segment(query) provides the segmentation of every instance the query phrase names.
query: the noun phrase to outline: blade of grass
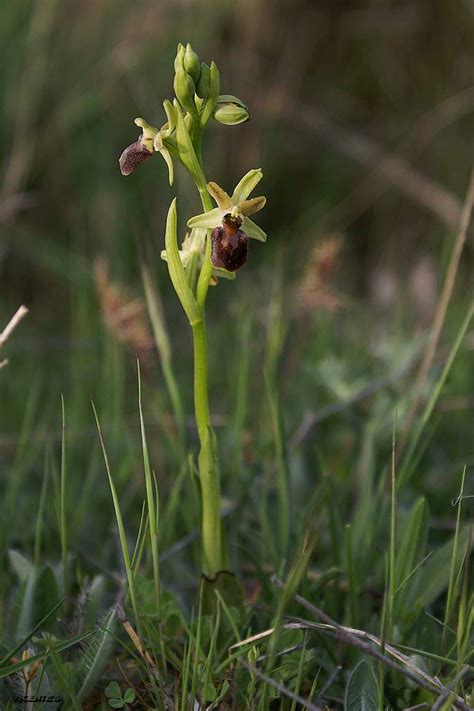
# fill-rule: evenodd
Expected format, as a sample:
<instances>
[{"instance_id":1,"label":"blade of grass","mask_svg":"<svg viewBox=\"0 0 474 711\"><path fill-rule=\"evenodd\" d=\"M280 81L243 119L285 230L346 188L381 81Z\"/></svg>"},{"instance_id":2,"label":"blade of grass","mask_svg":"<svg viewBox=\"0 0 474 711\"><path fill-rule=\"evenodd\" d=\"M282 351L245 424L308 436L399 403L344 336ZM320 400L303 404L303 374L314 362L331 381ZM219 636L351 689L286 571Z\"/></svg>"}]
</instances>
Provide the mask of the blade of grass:
<instances>
[{"instance_id":1,"label":"blade of grass","mask_svg":"<svg viewBox=\"0 0 474 711\"><path fill-rule=\"evenodd\" d=\"M407 446L397 483L397 490L406 485L413 474L413 460L419 442L436 404L446 381L470 323L474 313L474 300L470 306L451 349L443 370L433 388L432 393L426 405L419 422L415 428L413 434Z\"/></svg>"},{"instance_id":2,"label":"blade of grass","mask_svg":"<svg viewBox=\"0 0 474 711\"><path fill-rule=\"evenodd\" d=\"M453 552L450 569L449 580L445 612L444 626L441 644L441 651L445 650L448 628L456 594L456 569L458 558L459 538L461 518L462 500L464 489L466 470L466 465L462 472L459 499L458 497L456 523L453 546Z\"/></svg>"},{"instance_id":3,"label":"blade of grass","mask_svg":"<svg viewBox=\"0 0 474 711\"><path fill-rule=\"evenodd\" d=\"M106 470L113 501L114 508L117 526L128 585L129 592L139 637L141 637L141 622L140 618L133 573L126 535L117 491L112 476L106 449L95 404L92 401L92 406L97 427Z\"/></svg>"},{"instance_id":4,"label":"blade of grass","mask_svg":"<svg viewBox=\"0 0 474 711\"><path fill-rule=\"evenodd\" d=\"M63 395L61 394L62 429L61 432L61 463L60 486L60 531L61 551L62 571L63 595L67 597L68 589L68 565L67 556L68 550L67 527L66 496L67 478L66 455L66 444L65 433L66 429L65 418L65 404Z\"/></svg>"},{"instance_id":5,"label":"blade of grass","mask_svg":"<svg viewBox=\"0 0 474 711\"><path fill-rule=\"evenodd\" d=\"M429 372L432 366L449 305L453 292L462 252L466 239L469 226L474 198L474 171L471 172L468 189L461 213L459 229L455 239L442 290L428 338L425 353L419 368L413 389L414 394L411 406L405 418L404 425L404 440L411 427L419 407L423 391L425 387Z\"/></svg>"},{"instance_id":6,"label":"blade of grass","mask_svg":"<svg viewBox=\"0 0 474 711\"><path fill-rule=\"evenodd\" d=\"M141 271L147 305L155 341L160 358L163 375L173 411L179 437L180 445L184 450L185 435L183 407L179 390L172 365L172 350L167 326L163 312L161 301L150 270L142 259L141 264Z\"/></svg>"}]
</instances>

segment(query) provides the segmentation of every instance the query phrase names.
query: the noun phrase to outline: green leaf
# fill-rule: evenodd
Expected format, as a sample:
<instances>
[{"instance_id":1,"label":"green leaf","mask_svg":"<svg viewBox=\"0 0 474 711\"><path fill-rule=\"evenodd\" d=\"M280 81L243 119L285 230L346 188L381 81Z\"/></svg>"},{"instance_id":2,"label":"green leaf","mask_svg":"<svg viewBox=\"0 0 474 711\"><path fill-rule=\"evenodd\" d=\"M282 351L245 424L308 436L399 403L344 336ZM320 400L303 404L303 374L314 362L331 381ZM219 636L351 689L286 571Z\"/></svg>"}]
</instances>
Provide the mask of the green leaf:
<instances>
[{"instance_id":1,"label":"green leaf","mask_svg":"<svg viewBox=\"0 0 474 711\"><path fill-rule=\"evenodd\" d=\"M109 698L108 703L111 708L123 708L125 704L124 700L121 698L113 698L115 699L110 699Z\"/></svg>"},{"instance_id":2,"label":"green leaf","mask_svg":"<svg viewBox=\"0 0 474 711\"><path fill-rule=\"evenodd\" d=\"M37 623L33 629L29 631L27 635L24 638L20 639L16 646L6 654L4 658L0 662L0 666L9 661L13 657L24 647L37 631L41 629L46 622L50 619L63 603L64 599L58 601L54 607Z\"/></svg>"},{"instance_id":3,"label":"green leaf","mask_svg":"<svg viewBox=\"0 0 474 711\"><path fill-rule=\"evenodd\" d=\"M121 691L119 685L116 681L111 681L108 685L105 690L105 693L108 698L121 698Z\"/></svg>"},{"instance_id":4,"label":"green leaf","mask_svg":"<svg viewBox=\"0 0 474 711\"><path fill-rule=\"evenodd\" d=\"M31 630L38 622L44 618L48 618L51 622L50 627L53 622L48 616L48 612L58 603L59 599L56 580L53 570L48 566L44 566L38 570L33 570L29 576L24 589L16 633L16 639L20 639L28 635Z\"/></svg>"},{"instance_id":5,"label":"green leaf","mask_svg":"<svg viewBox=\"0 0 474 711\"><path fill-rule=\"evenodd\" d=\"M378 699L379 693L377 679L371 666L367 661L363 660L354 669L349 678L346 689L344 711L378 711L379 707Z\"/></svg>"},{"instance_id":6,"label":"green leaf","mask_svg":"<svg viewBox=\"0 0 474 711\"><path fill-rule=\"evenodd\" d=\"M88 638L92 634L91 630L70 640L54 645L52 645L44 651L26 659L21 661L6 665L0 662L0 679L4 678L24 668L37 661L42 661L53 652L57 654L64 651Z\"/></svg>"},{"instance_id":7,"label":"green leaf","mask_svg":"<svg viewBox=\"0 0 474 711\"><path fill-rule=\"evenodd\" d=\"M396 589L398 590L396 597L395 610L403 613L405 608L404 601L410 586L409 576L420 562L425 554L428 526L428 518L429 512L425 498L420 498L414 505L404 526L404 534L402 539L397 557L395 572ZM415 574L412 578L417 578Z\"/></svg>"},{"instance_id":8,"label":"green leaf","mask_svg":"<svg viewBox=\"0 0 474 711\"><path fill-rule=\"evenodd\" d=\"M426 563L416 575L417 585L410 589L406 603L409 608L412 608L418 612L432 604L447 588L449 582L452 560L454 544L454 536L449 541L435 551ZM469 536L469 527L465 527L460 533L459 536L457 560L454 562L458 570L463 556L464 556Z\"/></svg>"},{"instance_id":9,"label":"green leaf","mask_svg":"<svg viewBox=\"0 0 474 711\"><path fill-rule=\"evenodd\" d=\"M8 556L12 567L20 582L24 582L31 576L34 571L34 564L21 554L15 550L12 549L8 551Z\"/></svg>"},{"instance_id":10,"label":"green leaf","mask_svg":"<svg viewBox=\"0 0 474 711\"><path fill-rule=\"evenodd\" d=\"M77 679L80 685L77 694L77 700L80 702L84 701L90 694L97 684L113 652L114 644L114 637L112 636L116 625L116 611L114 606L106 614L100 626L90 639L83 654L83 658L79 668Z\"/></svg>"},{"instance_id":11,"label":"green leaf","mask_svg":"<svg viewBox=\"0 0 474 711\"><path fill-rule=\"evenodd\" d=\"M129 688L125 691L124 698L123 696L125 703L130 704L131 702L132 704L135 699L135 692L133 689Z\"/></svg>"},{"instance_id":12,"label":"green leaf","mask_svg":"<svg viewBox=\"0 0 474 711\"><path fill-rule=\"evenodd\" d=\"M165 246L167 257L167 261L170 277L176 292L191 325L194 326L202 320L201 311L195 298L189 287L185 272L179 253L177 242L177 218L176 197L172 202L168 212L165 237Z\"/></svg>"}]
</instances>

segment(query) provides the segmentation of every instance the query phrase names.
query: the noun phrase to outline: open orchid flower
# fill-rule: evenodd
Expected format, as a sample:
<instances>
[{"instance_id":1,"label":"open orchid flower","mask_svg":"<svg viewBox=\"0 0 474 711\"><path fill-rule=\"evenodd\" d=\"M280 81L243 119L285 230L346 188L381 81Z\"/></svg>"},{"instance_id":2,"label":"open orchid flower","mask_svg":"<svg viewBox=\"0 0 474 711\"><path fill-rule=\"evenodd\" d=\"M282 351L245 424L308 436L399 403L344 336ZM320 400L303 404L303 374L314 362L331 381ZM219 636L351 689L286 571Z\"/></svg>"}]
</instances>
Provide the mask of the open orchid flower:
<instances>
[{"instance_id":1,"label":"open orchid flower","mask_svg":"<svg viewBox=\"0 0 474 711\"><path fill-rule=\"evenodd\" d=\"M236 228L246 236L264 242L267 236L265 232L248 217L261 210L266 205L266 198L262 196L250 199L247 198L264 176L260 169L255 169L248 172L240 181L230 197L220 186L213 182L207 183L207 190L219 207L212 210L193 217L187 223L190 228L206 228L210 229L221 228L225 229L225 222L231 219L236 222Z\"/></svg>"},{"instance_id":2,"label":"open orchid flower","mask_svg":"<svg viewBox=\"0 0 474 711\"><path fill-rule=\"evenodd\" d=\"M186 272L191 266L194 261L199 269L201 269L205 254L206 229L202 228L192 228L186 235L179 252L179 256ZM212 284L217 283L217 279L220 277L232 280L235 278L235 273L222 268L214 268L212 274L213 279ZM162 260L167 261L167 255L166 250L162 250L160 255Z\"/></svg>"},{"instance_id":3,"label":"open orchid flower","mask_svg":"<svg viewBox=\"0 0 474 711\"><path fill-rule=\"evenodd\" d=\"M172 129L169 121L159 130L150 125L142 118L136 118L134 123L142 129L142 134L137 141L128 146L122 153L119 159L120 168L122 175L127 176L131 174L139 165L151 157L155 151L160 153L164 159L167 165L169 173L169 184L173 184L174 175L173 164L171 156L163 141L170 133Z\"/></svg>"}]
</instances>

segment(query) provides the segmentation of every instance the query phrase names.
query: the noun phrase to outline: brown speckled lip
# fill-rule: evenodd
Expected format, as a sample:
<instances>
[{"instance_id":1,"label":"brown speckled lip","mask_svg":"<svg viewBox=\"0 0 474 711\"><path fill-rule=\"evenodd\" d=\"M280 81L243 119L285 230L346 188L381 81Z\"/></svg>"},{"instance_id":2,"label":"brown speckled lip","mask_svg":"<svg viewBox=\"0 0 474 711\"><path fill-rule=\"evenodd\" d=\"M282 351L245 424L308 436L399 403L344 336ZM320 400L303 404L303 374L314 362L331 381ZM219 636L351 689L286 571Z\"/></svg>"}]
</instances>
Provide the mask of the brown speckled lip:
<instances>
[{"instance_id":1,"label":"brown speckled lip","mask_svg":"<svg viewBox=\"0 0 474 711\"><path fill-rule=\"evenodd\" d=\"M119 159L119 164L122 175L127 176L133 172L138 166L152 156L152 151L149 151L139 140L130 145L124 150Z\"/></svg>"},{"instance_id":2,"label":"brown speckled lip","mask_svg":"<svg viewBox=\"0 0 474 711\"><path fill-rule=\"evenodd\" d=\"M229 214L224 216L222 226L214 228L211 233L211 241L212 245L211 256L211 260L214 267L225 269L230 272L234 272L241 268L245 263L247 259L249 238L240 228L241 220L233 217Z\"/></svg>"}]
</instances>

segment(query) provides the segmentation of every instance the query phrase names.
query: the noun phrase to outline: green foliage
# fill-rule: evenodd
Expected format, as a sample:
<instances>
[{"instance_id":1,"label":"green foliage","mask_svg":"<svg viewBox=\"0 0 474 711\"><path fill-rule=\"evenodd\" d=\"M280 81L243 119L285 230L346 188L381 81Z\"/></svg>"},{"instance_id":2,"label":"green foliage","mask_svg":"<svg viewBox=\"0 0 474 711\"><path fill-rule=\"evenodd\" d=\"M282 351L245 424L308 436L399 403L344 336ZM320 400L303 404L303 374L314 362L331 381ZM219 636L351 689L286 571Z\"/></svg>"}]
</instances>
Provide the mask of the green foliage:
<instances>
[{"instance_id":1,"label":"green foliage","mask_svg":"<svg viewBox=\"0 0 474 711\"><path fill-rule=\"evenodd\" d=\"M88 640L83 652L83 656L82 661L76 673L77 692L76 696L79 703L84 702L90 694L99 683L102 675L112 655L115 643L114 634L116 630L116 611L113 607L100 621L97 630Z\"/></svg>"},{"instance_id":2,"label":"green foliage","mask_svg":"<svg viewBox=\"0 0 474 711\"><path fill-rule=\"evenodd\" d=\"M348 680L345 695L345 701L344 705L345 711L377 711L379 708L378 686L376 677L371 665L366 661L362 660L355 668L352 672Z\"/></svg>"}]
</instances>

